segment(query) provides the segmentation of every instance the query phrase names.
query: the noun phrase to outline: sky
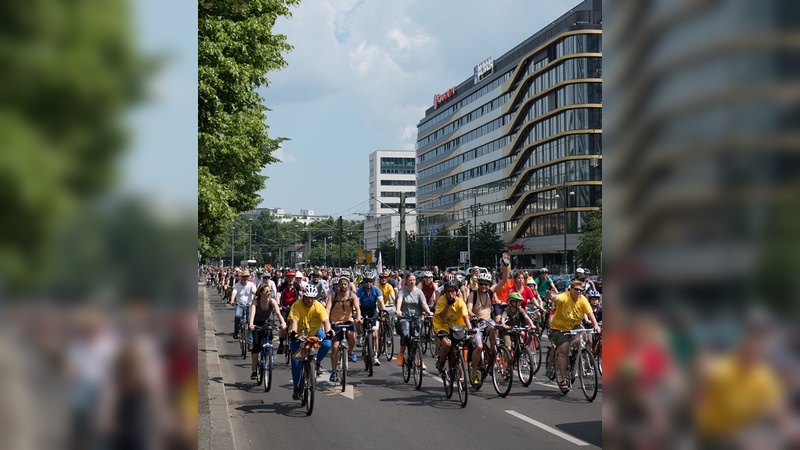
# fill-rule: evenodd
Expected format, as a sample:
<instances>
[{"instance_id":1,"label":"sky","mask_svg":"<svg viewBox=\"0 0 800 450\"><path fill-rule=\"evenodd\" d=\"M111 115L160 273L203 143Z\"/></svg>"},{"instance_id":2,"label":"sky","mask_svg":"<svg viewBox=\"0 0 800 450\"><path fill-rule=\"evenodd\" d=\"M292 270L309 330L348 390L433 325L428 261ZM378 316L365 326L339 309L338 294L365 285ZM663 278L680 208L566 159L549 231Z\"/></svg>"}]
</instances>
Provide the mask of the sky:
<instances>
[{"instance_id":1,"label":"sky","mask_svg":"<svg viewBox=\"0 0 800 450\"><path fill-rule=\"evenodd\" d=\"M279 19L273 32L286 35L294 50L284 55L289 67L267 75L271 84L259 91L269 109L267 120L270 136L289 138L273 156L282 161L268 166L261 173L269 177L265 189L260 192L262 208L283 208L287 213L299 214L301 209L309 209L320 215L342 216L347 219L361 219L368 210L368 155L377 150L414 150L417 125L433 102L433 96L461 83L473 75L473 67L491 56L496 59L580 3L576 0L497 0L490 2L474 0L305 0L292 9L292 17Z\"/></svg>"}]
</instances>

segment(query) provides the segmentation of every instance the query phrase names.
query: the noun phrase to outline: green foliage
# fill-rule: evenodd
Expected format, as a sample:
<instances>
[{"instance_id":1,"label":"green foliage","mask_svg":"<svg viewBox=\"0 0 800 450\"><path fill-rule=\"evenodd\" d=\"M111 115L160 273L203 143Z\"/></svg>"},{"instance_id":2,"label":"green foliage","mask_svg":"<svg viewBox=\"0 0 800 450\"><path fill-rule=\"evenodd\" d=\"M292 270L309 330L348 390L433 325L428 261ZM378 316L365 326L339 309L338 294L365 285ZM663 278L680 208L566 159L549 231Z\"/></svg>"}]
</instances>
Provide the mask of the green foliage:
<instances>
[{"instance_id":1,"label":"green foliage","mask_svg":"<svg viewBox=\"0 0 800 450\"><path fill-rule=\"evenodd\" d=\"M271 155L285 138L270 139L266 122L268 109L256 89L269 84L266 74L287 66L282 54L292 49L284 35L274 34L273 27L278 17L291 15L289 6L298 4L300 0L251 0L245 1L201 0L198 5L198 227L199 247L202 253L209 255L220 252L221 236L235 219L236 213L253 209L260 200L255 193L264 188L266 177L259 174L264 166L279 161Z\"/></svg>"},{"instance_id":2,"label":"green foliage","mask_svg":"<svg viewBox=\"0 0 800 450\"><path fill-rule=\"evenodd\" d=\"M0 149L0 208L3 212L0 222L0 271L10 280L41 277L55 259L52 250L54 240L66 222L75 216L83 203L105 193L117 179L115 163L124 149L127 135L122 118L129 108L141 99L145 64L133 42L132 22L127 0L104 0L92 2L62 2L47 0L10 1L0 4ZM29 269L36 266L38 273Z\"/></svg>"},{"instance_id":3,"label":"green foliage","mask_svg":"<svg viewBox=\"0 0 800 450\"><path fill-rule=\"evenodd\" d=\"M589 212L583 227L584 232L577 247L577 259L582 267L589 268L592 272L596 274L600 272L601 264L602 240L602 210Z\"/></svg>"},{"instance_id":4,"label":"green foliage","mask_svg":"<svg viewBox=\"0 0 800 450\"><path fill-rule=\"evenodd\" d=\"M500 236L496 233L496 224L491 223L484 221L479 226L478 230L471 243L471 252L472 260L469 265L476 265L484 267L494 267L496 263L496 257L499 257L504 251L504 243Z\"/></svg>"}]
</instances>

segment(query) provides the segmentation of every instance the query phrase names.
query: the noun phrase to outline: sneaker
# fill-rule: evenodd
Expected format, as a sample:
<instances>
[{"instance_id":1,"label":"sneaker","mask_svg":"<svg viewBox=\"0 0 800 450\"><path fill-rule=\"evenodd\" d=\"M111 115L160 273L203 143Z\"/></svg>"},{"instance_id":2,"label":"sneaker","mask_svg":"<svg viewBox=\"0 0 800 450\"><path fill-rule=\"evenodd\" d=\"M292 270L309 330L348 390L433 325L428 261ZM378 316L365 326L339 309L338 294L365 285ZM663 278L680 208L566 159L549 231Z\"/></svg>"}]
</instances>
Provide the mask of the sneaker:
<instances>
[{"instance_id":1,"label":"sneaker","mask_svg":"<svg viewBox=\"0 0 800 450\"><path fill-rule=\"evenodd\" d=\"M332 382L337 382L339 381L338 376L336 371L332 372L329 378L329 381Z\"/></svg>"},{"instance_id":2,"label":"sneaker","mask_svg":"<svg viewBox=\"0 0 800 450\"><path fill-rule=\"evenodd\" d=\"M351 352L350 354L350 358L351 362L357 362L357 356L355 352Z\"/></svg>"},{"instance_id":3,"label":"sneaker","mask_svg":"<svg viewBox=\"0 0 800 450\"><path fill-rule=\"evenodd\" d=\"M378 357L376 356L374 359L373 365L376 366L380 366L380 362Z\"/></svg>"},{"instance_id":4,"label":"sneaker","mask_svg":"<svg viewBox=\"0 0 800 450\"><path fill-rule=\"evenodd\" d=\"M256 380L257 378L257 372L255 371L254 370L251 374L251 375L250 379L252 380Z\"/></svg>"},{"instance_id":5,"label":"sneaker","mask_svg":"<svg viewBox=\"0 0 800 450\"><path fill-rule=\"evenodd\" d=\"M283 354L285 351L284 344L281 342L278 347L277 353L279 354Z\"/></svg>"},{"instance_id":6,"label":"sneaker","mask_svg":"<svg viewBox=\"0 0 800 450\"><path fill-rule=\"evenodd\" d=\"M295 400L300 400L301 397L299 388L295 387L293 393L292 399Z\"/></svg>"},{"instance_id":7,"label":"sneaker","mask_svg":"<svg viewBox=\"0 0 800 450\"><path fill-rule=\"evenodd\" d=\"M402 366L404 361L404 357L403 353L399 353L396 359L396 363L398 366Z\"/></svg>"},{"instance_id":8,"label":"sneaker","mask_svg":"<svg viewBox=\"0 0 800 450\"><path fill-rule=\"evenodd\" d=\"M472 382L473 384L477 384L481 382L481 378L480 374L475 371L472 375Z\"/></svg>"}]
</instances>

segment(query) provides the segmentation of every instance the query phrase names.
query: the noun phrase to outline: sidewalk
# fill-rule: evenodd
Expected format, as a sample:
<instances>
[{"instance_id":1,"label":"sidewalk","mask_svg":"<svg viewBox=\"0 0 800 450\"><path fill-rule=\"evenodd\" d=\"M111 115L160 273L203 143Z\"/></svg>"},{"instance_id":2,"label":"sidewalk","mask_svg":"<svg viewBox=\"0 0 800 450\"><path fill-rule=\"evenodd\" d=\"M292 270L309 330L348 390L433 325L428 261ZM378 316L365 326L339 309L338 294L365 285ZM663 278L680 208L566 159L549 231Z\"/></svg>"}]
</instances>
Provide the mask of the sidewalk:
<instances>
[{"instance_id":1,"label":"sidewalk","mask_svg":"<svg viewBox=\"0 0 800 450\"><path fill-rule=\"evenodd\" d=\"M216 341L208 298L208 293L203 282L198 284L198 411L199 415L198 448L211 450L222 449L236 450L236 446L234 440Z\"/></svg>"}]
</instances>

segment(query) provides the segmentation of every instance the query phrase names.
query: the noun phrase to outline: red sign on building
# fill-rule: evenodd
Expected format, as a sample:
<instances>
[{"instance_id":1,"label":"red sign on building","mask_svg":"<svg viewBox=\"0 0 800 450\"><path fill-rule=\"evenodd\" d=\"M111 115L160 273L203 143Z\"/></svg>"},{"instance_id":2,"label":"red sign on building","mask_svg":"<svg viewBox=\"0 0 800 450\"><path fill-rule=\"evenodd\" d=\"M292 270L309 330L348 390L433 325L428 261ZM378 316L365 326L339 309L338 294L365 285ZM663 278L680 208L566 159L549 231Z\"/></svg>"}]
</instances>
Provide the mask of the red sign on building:
<instances>
[{"instance_id":1,"label":"red sign on building","mask_svg":"<svg viewBox=\"0 0 800 450\"><path fill-rule=\"evenodd\" d=\"M434 95L434 109L437 109L439 105L454 96L456 92L454 86L443 93Z\"/></svg>"},{"instance_id":2,"label":"red sign on building","mask_svg":"<svg viewBox=\"0 0 800 450\"><path fill-rule=\"evenodd\" d=\"M523 244L510 244L512 245L507 245L507 250L510 251L521 250L519 251L525 250L525 245Z\"/></svg>"}]
</instances>

